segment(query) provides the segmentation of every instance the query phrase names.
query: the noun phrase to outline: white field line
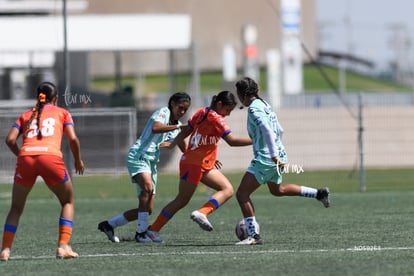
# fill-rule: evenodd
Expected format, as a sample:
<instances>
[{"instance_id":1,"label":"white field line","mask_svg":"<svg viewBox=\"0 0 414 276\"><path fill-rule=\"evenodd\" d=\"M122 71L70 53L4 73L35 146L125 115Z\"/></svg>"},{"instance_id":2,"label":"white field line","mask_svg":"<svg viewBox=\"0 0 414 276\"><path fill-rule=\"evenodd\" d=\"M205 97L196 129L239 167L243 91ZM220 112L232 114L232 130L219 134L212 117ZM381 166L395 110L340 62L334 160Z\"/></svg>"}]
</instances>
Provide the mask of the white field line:
<instances>
[{"instance_id":1,"label":"white field line","mask_svg":"<svg viewBox=\"0 0 414 276\"><path fill-rule=\"evenodd\" d=\"M145 256L160 256L179 255L183 256L188 255L235 255L244 254L242 255L251 254L274 254L297 253L326 253L349 252L367 252L398 251L410 251L414 250L414 247L388 247L366 246L360 246L356 247L343 249L311 249L289 250L271 250L249 251L192 251L184 252L180 251L162 252L151 252L129 253L117 253L95 254L81 254L79 258L91 258L114 257ZM56 258L53 256L15 256L11 255L11 260L16 259L45 259Z\"/></svg>"}]
</instances>

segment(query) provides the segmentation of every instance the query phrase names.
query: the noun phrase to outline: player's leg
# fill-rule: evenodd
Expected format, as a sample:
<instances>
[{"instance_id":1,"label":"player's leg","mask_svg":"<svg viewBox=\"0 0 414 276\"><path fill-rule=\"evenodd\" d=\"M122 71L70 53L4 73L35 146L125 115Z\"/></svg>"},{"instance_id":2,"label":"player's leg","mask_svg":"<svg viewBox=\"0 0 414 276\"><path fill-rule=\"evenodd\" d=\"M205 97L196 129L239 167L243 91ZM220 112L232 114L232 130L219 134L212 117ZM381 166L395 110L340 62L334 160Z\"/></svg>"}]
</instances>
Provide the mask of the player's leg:
<instances>
[{"instance_id":1,"label":"player's leg","mask_svg":"<svg viewBox=\"0 0 414 276\"><path fill-rule=\"evenodd\" d=\"M330 194L328 187L317 189L311 187L296 185L298 184L275 184L275 182L268 182L268 187L271 194L278 197L285 196L299 196L303 197L314 198L321 202L327 209L330 205L329 193Z\"/></svg>"},{"instance_id":2,"label":"player's leg","mask_svg":"<svg viewBox=\"0 0 414 276\"><path fill-rule=\"evenodd\" d=\"M14 183L12 193L12 197L11 206L5 221L3 234L2 241L2 245L0 255L0 261L7 261L10 256L10 252L15 235L19 222L20 217L23 212L27 196L31 190L33 186L25 186L18 184Z\"/></svg>"},{"instance_id":3,"label":"player's leg","mask_svg":"<svg viewBox=\"0 0 414 276\"><path fill-rule=\"evenodd\" d=\"M5 221L2 242L2 249L0 255L0 261L7 261L10 256L10 252L15 235L19 222L20 217L23 212L27 197L33 186L37 177L37 171L33 168L33 164L37 161L31 156L18 156L15 172L15 183L13 184L11 206Z\"/></svg>"},{"instance_id":4,"label":"player's leg","mask_svg":"<svg viewBox=\"0 0 414 276\"><path fill-rule=\"evenodd\" d=\"M242 212L244 218L245 217L249 217L254 216L255 211L254 210L254 205L250 197L250 195L260 187L260 185L253 174L248 172L246 172L243 177L239 186L236 192L236 197Z\"/></svg>"},{"instance_id":5,"label":"player's leg","mask_svg":"<svg viewBox=\"0 0 414 276\"><path fill-rule=\"evenodd\" d=\"M162 241L159 235L159 233L163 226L169 222L175 214L177 212L188 204L193 195L202 176L201 166L189 166L180 162L180 175L179 190L177 196L164 207L161 211L154 222L149 228L148 233L156 238Z\"/></svg>"},{"instance_id":6,"label":"player's leg","mask_svg":"<svg viewBox=\"0 0 414 276\"><path fill-rule=\"evenodd\" d=\"M41 176L47 185L48 188L53 192L60 202L61 210L59 220L59 228L58 247L56 251L56 257L61 259L76 258L79 256L75 251L74 253L69 245L73 230L74 210L74 193L71 179L62 158L55 156L41 155L36 158L36 162L35 166Z\"/></svg>"},{"instance_id":7,"label":"player's leg","mask_svg":"<svg viewBox=\"0 0 414 276\"><path fill-rule=\"evenodd\" d=\"M214 230L212 224L208 221L207 216L213 212L217 209L229 199L233 196L234 192L233 186L227 178L217 169L214 169L204 173L201 182L210 188L216 191L200 209L193 211L191 215L191 219L197 223L203 230L210 231Z\"/></svg>"},{"instance_id":8,"label":"player's leg","mask_svg":"<svg viewBox=\"0 0 414 276\"><path fill-rule=\"evenodd\" d=\"M138 221L137 229L136 233L135 238L137 242L150 242L153 240L147 236L148 223L149 217L153 203L153 197L154 189L152 175L150 172L141 172L134 176L134 180L138 183L140 190L138 197L139 202L138 207L138 212L134 215L137 217Z\"/></svg>"},{"instance_id":9,"label":"player's leg","mask_svg":"<svg viewBox=\"0 0 414 276\"><path fill-rule=\"evenodd\" d=\"M259 234L258 224L255 217L255 212L254 205L251 199L250 195L260 187L260 185L253 172L247 171L244 175L238 188L236 193L236 197L238 201L243 217L244 223L246 226L248 238L237 243L239 245L246 245L263 244L263 240L261 238Z\"/></svg>"},{"instance_id":10,"label":"player's leg","mask_svg":"<svg viewBox=\"0 0 414 276\"><path fill-rule=\"evenodd\" d=\"M73 192L72 183L70 179L65 182L57 185L48 185L49 189L55 194L59 201L61 205L61 211L59 221L59 230L58 247L56 253L56 257L62 259L72 258L76 258L79 256L75 251L74 253L69 245L72 234L73 229L74 209L74 196Z\"/></svg>"},{"instance_id":11,"label":"player's leg","mask_svg":"<svg viewBox=\"0 0 414 276\"><path fill-rule=\"evenodd\" d=\"M179 190L177 196L164 207L154 222L148 229L154 232L159 232L162 228L175 214L177 212L181 209L186 206L191 199L198 185L193 184L181 179L179 185Z\"/></svg>"}]
</instances>

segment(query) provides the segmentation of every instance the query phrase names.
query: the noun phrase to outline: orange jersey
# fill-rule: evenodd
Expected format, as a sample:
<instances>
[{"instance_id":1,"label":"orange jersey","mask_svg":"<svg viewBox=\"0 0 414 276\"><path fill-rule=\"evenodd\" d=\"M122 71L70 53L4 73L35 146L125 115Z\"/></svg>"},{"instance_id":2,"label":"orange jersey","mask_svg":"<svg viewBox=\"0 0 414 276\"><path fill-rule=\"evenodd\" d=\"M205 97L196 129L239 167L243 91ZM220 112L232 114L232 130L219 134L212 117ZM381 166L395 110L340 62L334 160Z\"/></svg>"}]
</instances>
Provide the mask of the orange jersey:
<instances>
[{"instance_id":1,"label":"orange jersey","mask_svg":"<svg viewBox=\"0 0 414 276\"><path fill-rule=\"evenodd\" d=\"M16 121L13 126L17 128L23 135L23 142L20 151L19 156L36 155L54 155L62 157L61 144L64 126L73 125L73 121L69 112L62 108L49 104L45 104L41 113L39 126L42 134L42 139L37 139L38 127L36 115L30 126L27 126L29 120L32 114L32 110L22 113L21 115Z\"/></svg>"},{"instance_id":2,"label":"orange jersey","mask_svg":"<svg viewBox=\"0 0 414 276\"><path fill-rule=\"evenodd\" d=\"M193 129L192 133L190 137L188 146L180 161L181 164L191 164L200 166L205 170L209 170L214 167L217 155L218 143L220 139L228 135L231 131L224 118L213 110L207 107L199 109L188 121L188 125Z\"/></svg>"}]
</instances>

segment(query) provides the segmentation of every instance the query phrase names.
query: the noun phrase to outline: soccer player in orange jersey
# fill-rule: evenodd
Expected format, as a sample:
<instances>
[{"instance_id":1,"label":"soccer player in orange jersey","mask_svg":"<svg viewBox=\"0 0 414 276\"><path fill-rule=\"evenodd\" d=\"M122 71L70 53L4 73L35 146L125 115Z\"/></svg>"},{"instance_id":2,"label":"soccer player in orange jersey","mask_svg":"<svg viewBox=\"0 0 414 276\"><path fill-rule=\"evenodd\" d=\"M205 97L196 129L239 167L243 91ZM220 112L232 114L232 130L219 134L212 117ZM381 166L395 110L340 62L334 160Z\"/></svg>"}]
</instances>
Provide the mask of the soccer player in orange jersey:
<instances>
[{"instance_id":1,"label":"soccer player in orange jersey","mask_svg":"<svg viewBox=\"0 0 414 276\"><path fill-rule=\"evenodd\" d=\"M210 231L214 230L212 224L208 221L207 216L213 212L228 200L234 193L233 186L229 181L216 167L216 158L218 147L218 143L222 138L231 146L242 146L251 145L251 139L234 137L230 128L224 118L232 112L236 105L235 95L227 91L223 91L213 97L210 107L205 107L200 109L188 120L188 124L177 137L172 144L173 145L191 135L188 142L188 146L186 150L183 154L180 161L180 174L179 191L175 199L166 205L162 210L155 221L149 228L152 234L159 236L159 232L164 225L172 218L174 214L188 204L198 185L201 182L212 189L216 191L200 209L192 212L191 219L197 223L203 230Z\"/></svg>"},{"instance_id":2,"label":"soccer player in orange jersey","mask_svg":"<svg viewBox=\"0 0 414 276\"><path fill-rule=\"evenodd\" d=\"M33 109L21 114L9 131L6 140L6 144L17 157L17 161L14 178L11 207L7 216L4 227L0 257L0 261L8 261L10 253L20 218L25 205L26 199L38 176L41 176L48 187L57 197L61 205L61 211L59 221L59 231L58 246L55 257L62 259L75 258L79 255L72 250L69 244L72 233L74 214L74 197L71 179L63 161L61 149L61 142L63 134L67 136L74 159L76 172L80 174L84 173L84 165L81 158L80 143L75 131L72 117L68 111L56 106L58 93L55 84L48 82L42 82L37 89L37 102ZM23 140L20 149L16 141L21 135Z\"/></svg>"}]
</instances>

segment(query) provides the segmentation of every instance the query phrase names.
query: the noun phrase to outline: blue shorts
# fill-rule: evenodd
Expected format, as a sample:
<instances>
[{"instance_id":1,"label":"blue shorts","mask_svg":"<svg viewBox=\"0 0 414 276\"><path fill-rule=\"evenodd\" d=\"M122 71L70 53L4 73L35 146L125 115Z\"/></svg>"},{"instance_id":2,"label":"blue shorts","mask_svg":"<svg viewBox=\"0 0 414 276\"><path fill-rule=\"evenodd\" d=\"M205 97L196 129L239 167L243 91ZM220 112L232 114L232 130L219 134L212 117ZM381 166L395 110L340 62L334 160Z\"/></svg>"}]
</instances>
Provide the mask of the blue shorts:
<instances>
[{"instance_id":1,"label":"blue shorts","mask_svg":"<svg viewBox=\"0 0 414 276\"><path fill-rule=\"evenodd\" d=\"M138 158L140 159L135 158L132 156L128 155L127 160L127 167L131 180L132 183L136 184L137 196L139 196L141 192L141 188L138 184L134 178L137 174L144 173L150 173L152 178L153 190L153 194L157 193L156 192L157 178L157 162L143 158Z\"/></svg>"},{"instance_id":2,"label":"blue shorts","mask_svg":"<svg viewBox=\"0 0 414 276\"><path fill-rule=\"evenodd\" d=\"M250 164L250 165L246 171L254 175L259 184L266 184L269 182L273 182L277 184L281 184L282 182L282 173L276 164L273 164L263 163L257 160L253 159Z\"/></svg>"}]
</instances>

